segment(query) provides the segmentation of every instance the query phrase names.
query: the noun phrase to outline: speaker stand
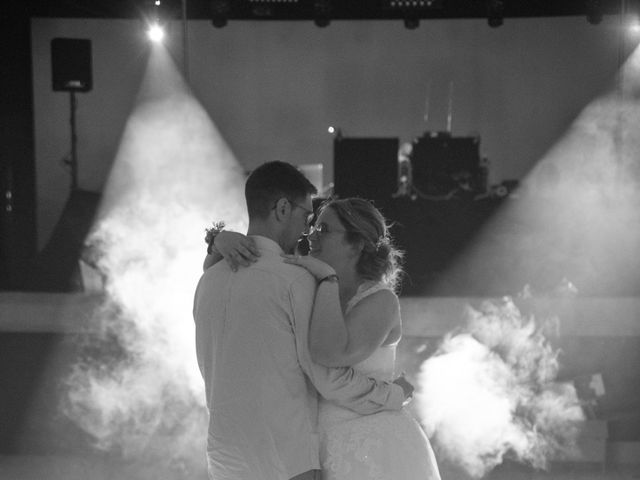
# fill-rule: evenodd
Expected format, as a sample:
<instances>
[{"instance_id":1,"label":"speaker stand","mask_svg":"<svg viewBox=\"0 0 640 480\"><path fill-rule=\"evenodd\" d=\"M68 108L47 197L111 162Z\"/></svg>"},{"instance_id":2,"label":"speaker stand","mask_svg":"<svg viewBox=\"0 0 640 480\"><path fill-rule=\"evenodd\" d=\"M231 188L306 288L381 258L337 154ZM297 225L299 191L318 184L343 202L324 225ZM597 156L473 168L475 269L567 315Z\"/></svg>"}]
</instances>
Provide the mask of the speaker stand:
<instances>
[{"instance_id":1,"label":"speaker stand","mask_svg":"<svg viewBox=\"0 0 640 480\"><path fill-rule=\"evenodd\" d=\"M69 91L70 97L70 116L71 138L71 150L70 157L68 161L68 164L70 168L71 184L71 192L77 190L78 186L78 171L77 148L76 119L77 100L75 95L75 91L71 90Z\"/></svg>"}]
</instances>

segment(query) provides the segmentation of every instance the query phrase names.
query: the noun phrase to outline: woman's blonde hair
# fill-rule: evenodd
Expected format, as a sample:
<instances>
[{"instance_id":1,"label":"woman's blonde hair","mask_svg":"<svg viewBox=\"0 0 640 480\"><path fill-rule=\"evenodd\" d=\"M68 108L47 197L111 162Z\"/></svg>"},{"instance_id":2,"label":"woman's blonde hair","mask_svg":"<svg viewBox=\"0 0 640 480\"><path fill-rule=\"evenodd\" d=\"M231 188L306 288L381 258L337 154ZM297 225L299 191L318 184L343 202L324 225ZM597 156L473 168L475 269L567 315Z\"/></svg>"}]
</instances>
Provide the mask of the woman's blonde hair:
<instances>
[{"instance_id":1,"label":"woman's blonde hair","mask_svg":"<svg viewBox=\"0 0 640 480\"><path fill-rule=\"evenodd\" d=\"M320 211L330 208L335 212L346 231L346 238L349 243L354 244L363 241L363 250L356 266L357 273L366 280L383 281L394 289L398 287L400 276L402 272L401 263L403 255L394 245L389 230L389 226L384 216L369 200L355 198L331 199L321 205Z\"/></svg>"}]
</instances>

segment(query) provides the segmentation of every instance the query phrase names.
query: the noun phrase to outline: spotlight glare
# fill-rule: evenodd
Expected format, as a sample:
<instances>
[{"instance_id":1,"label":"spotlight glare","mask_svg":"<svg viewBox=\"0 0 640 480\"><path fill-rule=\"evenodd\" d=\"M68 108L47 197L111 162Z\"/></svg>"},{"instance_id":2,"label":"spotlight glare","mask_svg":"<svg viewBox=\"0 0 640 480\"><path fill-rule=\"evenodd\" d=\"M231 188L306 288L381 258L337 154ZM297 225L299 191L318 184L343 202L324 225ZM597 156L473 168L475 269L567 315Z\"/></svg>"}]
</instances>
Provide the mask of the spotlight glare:
<instances>
[{"instance_id":1,"label":"spotlight glare","mask_svg":"<svg viewBox=\"0 0 640 480\"><path fill-rule=\"evenodd\" d=\"M636 35L640 34L640 20L636 19L629 24L629 30L632 34Z\"/></svg>"},{"instance_id":2,"label":"spotlight glare","mask_svg":"<svg viewBox=\"0 0 640 480\"><path fill-rule=\"evenodd\" d=\"M335 132L335 128L333 126L329 126L328 129L328 133L333 134Z\"/></svg>"},{"instance_id":3,"label":"spotlight glare","mask_svg":"<svg viewBox=\"0 0 640 480\"><path fill-rule=\"evenodd\" d=\"M149 27L147 34L150 40L156 43L158 43L162 41L164 37L164 32L163 28L159 25L158 24L154 24Z\"/></svg>"}]
</instances>

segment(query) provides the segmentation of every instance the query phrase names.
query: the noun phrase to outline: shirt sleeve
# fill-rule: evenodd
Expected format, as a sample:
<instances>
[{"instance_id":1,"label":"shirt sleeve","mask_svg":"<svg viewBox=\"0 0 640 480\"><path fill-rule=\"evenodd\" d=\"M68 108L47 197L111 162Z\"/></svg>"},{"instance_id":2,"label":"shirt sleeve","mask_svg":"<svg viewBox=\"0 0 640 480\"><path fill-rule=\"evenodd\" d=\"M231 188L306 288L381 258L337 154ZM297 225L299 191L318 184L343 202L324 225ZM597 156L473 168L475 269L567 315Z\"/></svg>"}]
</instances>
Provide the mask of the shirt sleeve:
<instances>
[{"instance_id":1,"label":"shirt sleeve","mask_svg":"<svg viewBox=\"0 0 640 480\"><path fill-rule=\"evenodd\" d=\"M360 414L370 414L385 410L400 410L404 401L404 394L401 387L391 382L382 381L371 378L349 367L330 368L314 363L311 359L308 346L309 323L315 295L316 283L312 276L306 274L299 277L293 282L289 291L293 325L296 342L297 357L301 367L314 386L323 397Z\"/></svg>"}]
</instances>

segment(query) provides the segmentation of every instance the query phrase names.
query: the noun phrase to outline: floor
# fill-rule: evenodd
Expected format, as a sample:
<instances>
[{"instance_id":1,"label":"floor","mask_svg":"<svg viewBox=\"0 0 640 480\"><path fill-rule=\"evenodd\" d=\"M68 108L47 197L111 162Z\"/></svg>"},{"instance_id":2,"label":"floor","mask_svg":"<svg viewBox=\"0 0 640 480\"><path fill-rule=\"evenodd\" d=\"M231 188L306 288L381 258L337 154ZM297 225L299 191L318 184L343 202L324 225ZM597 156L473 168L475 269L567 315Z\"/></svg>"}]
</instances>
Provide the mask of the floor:
<instances>
[{"instance_id":1,"label":"floor","mask_svg":"<svg viewBox=\"0 0 640 480\"><path fill-rule=\"evenodd\" d=\"M174 462L169 463L160 461L153 464L143 461L112 459L105 456L37 455L16 455L14 456L0 456L0 479L5 480L152 480L207 480L206 468L203 464L196 468L189 468L186 463Z\"/></svg>"},{"instance_id":2,"label":"floor","mask_svg":"<svg viewBox=\"0 0 640 480\"><path fill-rule=\"evenodd\" d=\"M0 376L3 380L3 387L0 391L0 406L3 411L0 415L0 480L207 480L204 452L205 432L187 433L191 441L182 444L173 430L154 442L141 442L138 435L131 443L117 437L116 446L125 454L99 453L87 446L86 434L67 418L59 414L57 400L65 373L78 355L77 336L71 332L44 331L30 332L19 330L4 332L0 337L0 351L12 358L11 362L0 362ZM552 464L548 471L537 471L518 464L506 462L484 476L485 480L640 480L640 446L634 436L634 449L625 450L624 461L604 467L596 463L564 463ZM606 337L593 337L597 342L586 343L585 337L576 338L576 345L569 343L563 345L566 351L584 351L597 358L609 358L612 351L624 353L627 364L637 363L637 336L625 342L625 337L615 338L616 343L609 344ZM423 359L416 356L415 351L426 356L430 350L424 347L424 339L415 337L415 344L408 341L399 359L408 372L418 368ZM442 480L475 480L459 468L439 459ZM636 400L627 392L634 384L619 387L616 398ZM180 426L187 424L186 418L174 412ZM196 419L196 424L203 426L202 418ZM637 421L630 431L637 432ZM609 382L610 390L617 385ZM631 423L628 419L621 423Z\"/></svg>"},{"instance_id":3,"label":"floor","mask_svg":"<svg viewBox=\"0 0 640 480\"><path fill-rule=\"evenodd\" d=\"M0 456L0 479L5 480L161 480L206 480L205 468L189 468L186 463L174 462L167 463L159 462L153 465L140 461L130 460L125 462L102 456L92 456L32 455L17 455L15 456ZM558 465L552 466L549 471L536 471L520 465L505 464L498 467L483 478L487 480L640 480L640 464L636 465L610 467L603 471L602 467L594 464ZM443 480L470 480L468 476L452 467L443 464L441 474Z\"/></svg>"}]
</instances>

